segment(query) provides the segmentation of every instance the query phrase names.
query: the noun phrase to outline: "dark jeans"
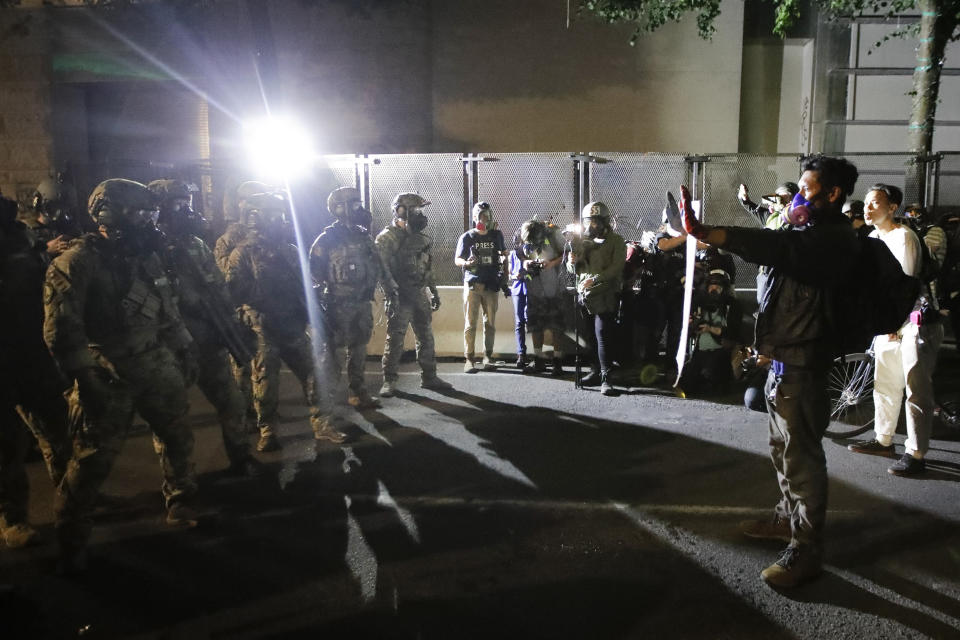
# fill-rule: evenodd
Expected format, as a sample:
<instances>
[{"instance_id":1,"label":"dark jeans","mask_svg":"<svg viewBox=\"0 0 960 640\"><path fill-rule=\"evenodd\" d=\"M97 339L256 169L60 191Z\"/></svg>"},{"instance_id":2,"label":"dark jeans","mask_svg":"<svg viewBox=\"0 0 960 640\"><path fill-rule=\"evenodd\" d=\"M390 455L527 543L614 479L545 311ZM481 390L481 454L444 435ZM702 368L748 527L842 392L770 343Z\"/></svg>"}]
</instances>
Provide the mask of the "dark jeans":
<instances>
[{"instance_id":1,"label":"dark jeans","mask_svg":"<svg viewBox=\"0 0 960 640\"><path fill-rule=\"evenodd\" d=\"M827 369L800 369L787 366L783 375L778 377L771 366L766 385L770 451L782 495L776 510L779 515L790 520L792 532L792 543L821 547L826 514L828 487L827 471L822 439L829 422L830 412L827 391Z\"/></svg>"},{"instance_id":2,"label":"dark jeans","mask_svg":"<svg viewBox=\"0 0 960 640\"><path fill-rule=\"evenodd\" d=\"M614 345L613 341L616 333L616 313L612 311L607 313L591 314L581 305L579 309L583 323L585 337L591 350L591 369L605 374L609 372L612 362L612 354L611 349Z\"/></svg>"},{"instance_id":3,"label":"dark jeans","mask_svg":"<svg viewBox=\"0 0 960 640\"><path fill-rule=\"evenodd\" d=\"M525 337L527 322L527 294L514 291L512 297L514 308L516 343L517 341L517 354L526 356L526 349Z\"/></svg>"}]
</instances>

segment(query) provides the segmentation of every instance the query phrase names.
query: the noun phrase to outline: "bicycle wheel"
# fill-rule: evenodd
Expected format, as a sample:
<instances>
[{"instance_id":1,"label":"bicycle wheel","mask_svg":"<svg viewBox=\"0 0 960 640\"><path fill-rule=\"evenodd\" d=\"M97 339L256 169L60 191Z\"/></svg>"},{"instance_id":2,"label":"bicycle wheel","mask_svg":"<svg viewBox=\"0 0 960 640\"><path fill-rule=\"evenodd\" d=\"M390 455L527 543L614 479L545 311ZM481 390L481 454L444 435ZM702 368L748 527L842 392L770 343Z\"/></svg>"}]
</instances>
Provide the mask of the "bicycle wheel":
<instances>
[{"instance_id":1,"label":"bicycle wheel","mask_svg":"<svg viewBox=\"0 0 960 640\"><path fill-rule=\"evenodd\" d=\"M831 422L826 432L827 437L844 438L859 435L871 429L874 423L873 389L874 385L874 361L871 353L856 353L837 358L828 376L828 393L831 411Z\"/></svg>"}]
</instances>

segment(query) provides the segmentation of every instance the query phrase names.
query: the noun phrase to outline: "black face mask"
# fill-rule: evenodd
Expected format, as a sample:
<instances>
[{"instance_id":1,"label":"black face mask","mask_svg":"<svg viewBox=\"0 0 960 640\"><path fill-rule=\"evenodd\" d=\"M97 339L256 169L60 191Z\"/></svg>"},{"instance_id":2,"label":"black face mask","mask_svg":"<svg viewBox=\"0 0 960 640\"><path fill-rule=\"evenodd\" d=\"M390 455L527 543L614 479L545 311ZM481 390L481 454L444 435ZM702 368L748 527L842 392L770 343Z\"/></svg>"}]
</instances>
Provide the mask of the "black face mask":
<instances>
[{"instance_id":1,"label":"black face mask","mask_svg":"<svg viewBox=\"0 0 960 640\"><path fill-rule=\"evenodd\" d=\"M606 225L600 220L590 218L584 225L583 235L587 238L592 239L601 238L605 235L606 229Z\"/></svg>"},{"instance_id":2,"label":"black face mask","mask_svg":"<svg viewBox=\"0 0 960 640\"><path fill-rule=\"evenodd\" d=\"M408 229L412 232L421 232L428 226L428 219L426 215L420 212L412 212L408 215L407 224Z\"/></svg>"}]
</instances>

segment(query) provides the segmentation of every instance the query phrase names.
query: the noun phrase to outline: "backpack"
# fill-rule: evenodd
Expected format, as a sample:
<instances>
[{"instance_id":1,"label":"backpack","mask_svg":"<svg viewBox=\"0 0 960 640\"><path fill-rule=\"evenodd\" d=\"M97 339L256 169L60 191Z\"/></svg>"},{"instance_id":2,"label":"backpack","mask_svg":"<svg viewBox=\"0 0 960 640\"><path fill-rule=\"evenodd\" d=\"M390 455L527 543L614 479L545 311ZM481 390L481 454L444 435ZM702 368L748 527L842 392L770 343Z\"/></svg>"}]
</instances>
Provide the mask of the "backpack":
<instances>
[{"instance_id":1,"label":"backpack","mask_svg":"<svg viewBox=\"0 0 960 640\"><path fill-rule=\"evenodd\" d=\"M932 227L927 227L917 234L920 241L921 253L921 267L918 276L921 281L926 284L935 281L939 276L941 269L941 265L932 255L927 244L923 239Z\"/></svg>"},{"instance_id":2,"label":"backpack","mask_svg":"<svg viewBox=\"0 0 960 640\"><path fill-rule=\"evenodd\" d=\"M905 274L899 262L881 239L858 235L859 252L848 284L836 290L833 308L833 325L837 329L842 354L865 352L875 336L897 332L908 319L921 292L922 284L919 278Z\"/></svg>"}]
</instances>

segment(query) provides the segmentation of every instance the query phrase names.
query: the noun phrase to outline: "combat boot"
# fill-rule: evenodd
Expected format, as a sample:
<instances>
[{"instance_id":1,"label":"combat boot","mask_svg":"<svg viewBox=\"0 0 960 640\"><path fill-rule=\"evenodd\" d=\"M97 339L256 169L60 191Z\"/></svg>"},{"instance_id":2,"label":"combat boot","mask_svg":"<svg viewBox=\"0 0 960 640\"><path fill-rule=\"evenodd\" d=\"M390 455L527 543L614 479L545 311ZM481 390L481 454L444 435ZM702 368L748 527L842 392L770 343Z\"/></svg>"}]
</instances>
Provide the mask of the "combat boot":
<instances>
[{"instance_id":1,"label":"combat boot","mask_svg":"<svg viewBox=\"0 0 960 640\"><path fill-rule=\"evenodd\" d=\"M379 391L379 396L387 398L393 397L396 395L397 389L396 391L395 381L391 380L384 380L384 381Z\"/></svg>"},{"instance_id":2,"label":"combat boot","mask_svg":"<svg viewBox=\"0 0 960 640\"><path fill-rule=\"evenodd\" d=\"M785 549L778 560L761 572L761 578L769 585L779 588L791 588L819 576L822 571L822 555L820 551L809 545L797 546L791 545Z\"/></svg>"},{"instance_id":3,"label":"combat boot","mask_svg":"<svg viewBox=\"0 0 960 640\"><path fill-rule=\"evenodd\" d=\"M434 374L433 376L427 377L423 377L421 381L421 388L438 391L453 390L453 385L443 380Z\"/></svg>"},{"instance_id":4,"label":"combat boot","mask_svg":"<svg viewBox=\"0 0 960 640\"><path fill-rule=\"evenodd\" d=\"M324 418L314 423L313 427L315 440L323 440L338 444L342 443L347 440L347 435L337 429L328 418Z\"/></svg>"},{"instance_id":5,"label":"combat boot","mask_svg":"<svg viewBox=\"0 0 960 640\"><path fill-rule=\"evenodd\" d=\"M742 534L747 537L761 539L775 539L784 541L789 543L792 539L792 532L790 522L788 518L775 514L772 519L747 520L739 522L739 529Z\"/></svg>"},{"instance_id":6,"label":"combat boot","mask_svg":"<svg viewBox=\"0 0 960 640\"><path fill-rule=\"evenodd\" d=\"M11 548L20 548L28 546L36 542L37 531L27 523L18 523L2 529L2 536L6 545Z\"/></svg>"},{"instance_id":7,"label":"combat boot","mask_svg":"<svg viewBox=\"0 0 960 640\"><path fill-rule=\"evenodd\" d=\"M176 527L191 528L196 527L199 521L199 516L196 511L182 501L178 500L170 504L167 509L166 520L167 525Z\"/></svg>"},{"instance_id":8,"label":"combat boot","mask_svg":"<svg viewBox=\"0 0 960 640\"><path fill-rule=\"evenodd\" d=\"M272 424L266 423L260 423L258 426L261 436L256 446L257 452L270 452L279 450L281 447Z\"/></svg>"},{"instance_id":9,"label":"combat boot","mask_svg":"<svg viewBox=\"0 0 960 640\"><path fill-rule=\"evenodd\" d=\"M533 367L534 373L542 373L546 372L547 368L546 362L544 358L540 357L535 357Z\"/></svg>"},{"instance_id":10,"label":"combat boot","mask_svg":"<svg viewBox=\"0 0 960 640\"><path fill-rule=\"evenodd\" d=\"M378 399L371 396L369 394L365 389L360 389L357 393L351 393L348 397L348 404L361 411L379 408L382 406Z\"/></svg>"}]
</instances>

